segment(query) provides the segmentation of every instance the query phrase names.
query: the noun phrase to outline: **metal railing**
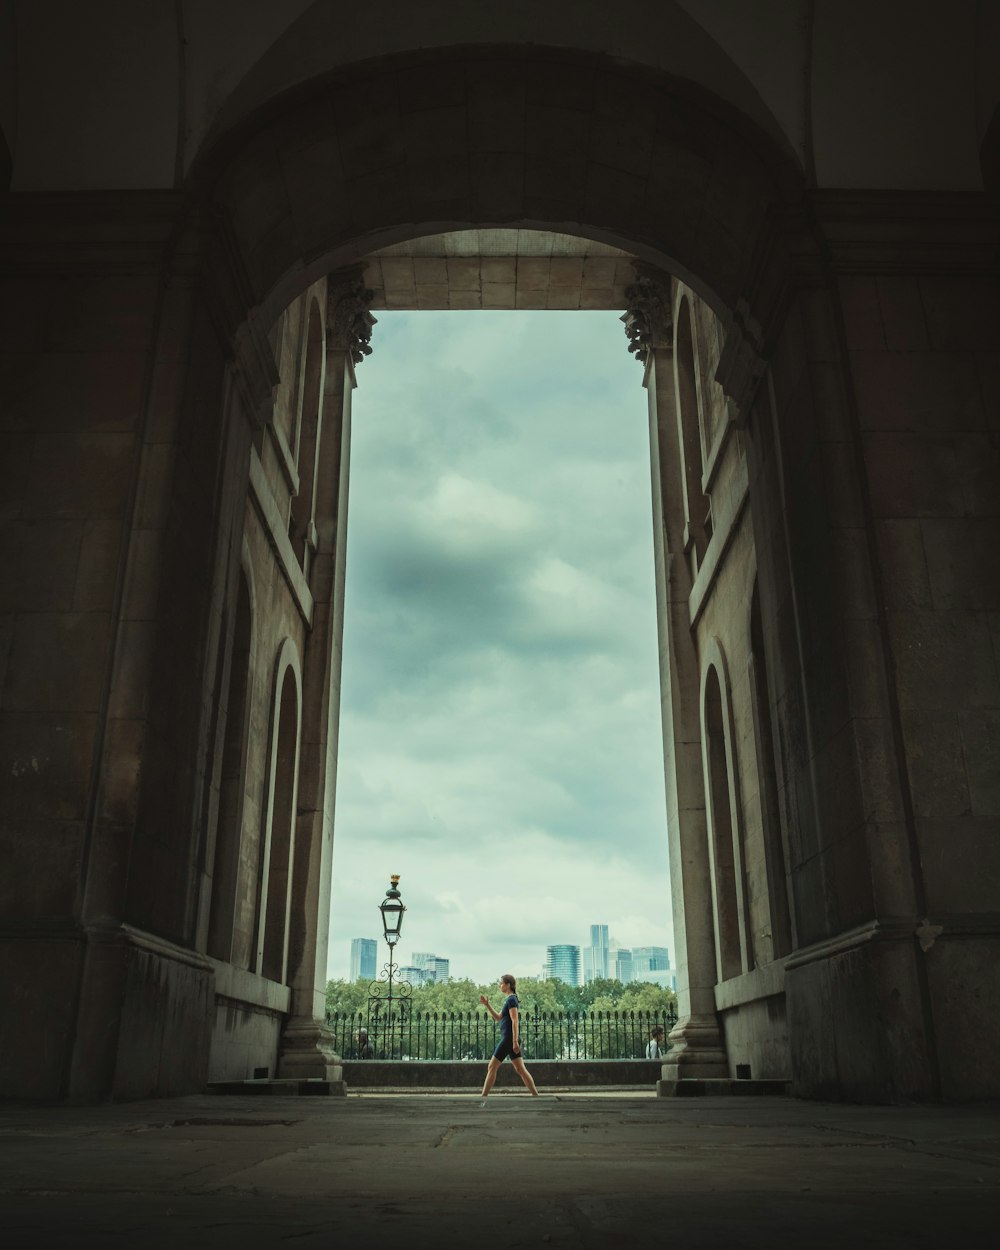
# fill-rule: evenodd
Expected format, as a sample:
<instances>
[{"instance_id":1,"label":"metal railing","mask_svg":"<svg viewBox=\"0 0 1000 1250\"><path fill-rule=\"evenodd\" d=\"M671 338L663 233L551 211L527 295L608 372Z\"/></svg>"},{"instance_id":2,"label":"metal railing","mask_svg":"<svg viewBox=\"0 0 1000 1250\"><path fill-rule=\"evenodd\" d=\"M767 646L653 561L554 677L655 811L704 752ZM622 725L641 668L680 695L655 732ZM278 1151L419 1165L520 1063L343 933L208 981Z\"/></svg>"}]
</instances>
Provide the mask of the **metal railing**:
<instances>
[{"instance_id":1,"label":"metal railing","mask_svg":"<svg viewBox=\"0 0 1000 1250\"><path fill-rule=\"evenodd\" d=\"M326 1024L333 1031L336 1050L344 1059L468 1061L486 1061L500 1039L499 1025L484 1012L408 1012L401 1017L397 1014L328 1011ZM664 1039L676 1022L676 1010L520 1013L519 1040L525 1059L581 1060L646 1059L647 1046L657 1027L663 1028ZM660 1041L661 1054L667 1048L666 1041Z\"/></svg>"}]
</instances>

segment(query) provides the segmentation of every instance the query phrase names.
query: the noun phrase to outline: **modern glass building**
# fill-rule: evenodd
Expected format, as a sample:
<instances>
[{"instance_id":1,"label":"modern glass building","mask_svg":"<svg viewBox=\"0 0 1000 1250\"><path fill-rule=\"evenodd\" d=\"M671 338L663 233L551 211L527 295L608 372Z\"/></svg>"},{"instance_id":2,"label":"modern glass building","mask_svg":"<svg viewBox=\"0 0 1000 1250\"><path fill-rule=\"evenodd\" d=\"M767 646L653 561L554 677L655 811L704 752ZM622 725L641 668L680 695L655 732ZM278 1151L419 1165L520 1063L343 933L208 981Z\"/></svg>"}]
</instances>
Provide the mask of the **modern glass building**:
<instances>
[{"instance_id":1,"label":"modern glass building","mask_svg":"<svg viewBox=\"0 0 1000 1250\"><path fill-rule=\"evenodd\" d=\"M377 943L376 939L360 938L354 938L351 943L350 978L352 982L362 979L373 980L376 975Z\"/></svg>"},{"instance_id":2,"label":"modern glass building","mask_svg":"<svg viewBox=\"0 0 1000 1250\"><path fill-rule=\"evenodd\" d=\"M578 987L581 983L581 956L580 947L573 945L551 945L547 947L544 972L547 978L558 978L571 985Z\"/></svg>"}]
</instances>

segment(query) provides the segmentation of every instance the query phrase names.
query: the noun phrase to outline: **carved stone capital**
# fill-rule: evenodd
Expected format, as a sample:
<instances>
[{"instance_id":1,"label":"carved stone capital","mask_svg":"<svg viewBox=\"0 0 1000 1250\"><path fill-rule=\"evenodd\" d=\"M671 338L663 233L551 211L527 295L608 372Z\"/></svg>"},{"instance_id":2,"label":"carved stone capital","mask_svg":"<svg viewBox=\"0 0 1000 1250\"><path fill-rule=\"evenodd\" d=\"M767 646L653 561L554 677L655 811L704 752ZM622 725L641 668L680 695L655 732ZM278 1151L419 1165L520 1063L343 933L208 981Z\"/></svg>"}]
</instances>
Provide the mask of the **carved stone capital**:
<instances>
[{"instance_id":1,"label":"carved stone capital","mask_svg":"<svg viewBox=\"0 0 1000 1250\"><path fill-rule=\"evenodd\" d=\"M670 277L654 269L635 264L636 281L624 290L627 302L626 311L621 318L629 341L628 350L644 365L652 349L673 347L673 333Z\"/></svg>"},{"instance_id":2,"label":"carved stone capital","mask_svg":"<svg viewBox=\"0 0 1000 1250\"><path fill-rule=\"evenodd\" d=\"M752 315L745 299L740 298L733 313L726 326L726 335L715 377L727 397L730 420L739 427L745 425L758 386L766 368L766 361L761 352L763 338L761 327Z\"/></svg>"},{"instance_id":3,"label":"carved stone capital","mask_svg":"<svg viewBox=\"0 0 1000 1250\"><path fill-rule=\"evenodd\" d=\"M370 339L376 320L371 314L370 308L374 293L364 285L364 266L357 266L330 274L328 282L327 348L348 352L352 363L356 365L372 352Z\"/></svg>"}]
</instances>

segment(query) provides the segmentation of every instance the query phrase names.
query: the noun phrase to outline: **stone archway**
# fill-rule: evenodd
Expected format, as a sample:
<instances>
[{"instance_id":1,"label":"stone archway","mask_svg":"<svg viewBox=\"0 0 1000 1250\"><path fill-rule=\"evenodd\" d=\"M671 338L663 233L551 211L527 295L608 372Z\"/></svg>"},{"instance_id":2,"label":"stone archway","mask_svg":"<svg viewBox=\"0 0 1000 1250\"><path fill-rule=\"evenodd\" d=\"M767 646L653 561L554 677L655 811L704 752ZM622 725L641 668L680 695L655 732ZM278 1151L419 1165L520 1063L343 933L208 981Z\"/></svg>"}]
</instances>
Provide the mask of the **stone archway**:
<instances>
[{"instance_id":1,"label":"stone archway","mask_svg":"<svg viewBox=\"0 0 1000 1250\"><path fill-rule=\"evenodd\" d=\"M23 332L36 419L53 425L37 445L56 465L43 494L102 573L86 584L100 610L80 624L74 565L56 571L44 630L19 620L17 642L23 668L47 672L45 683L12 683L11 734L28 764L11 788L13 809L37 822L18 844L26 880L46 874L45 897L4 949L38 951L51 1014L32 1006L30 960L12 954L29 1017L9 1043L25 1089L43 1096L127 1097L199 1087L213 992L239 999L239 972L198 949L202 813L211 809L212 696L230 651L240 564L240 517L266 473L292 478L288 462L265 465L256 450L282 380L265 333L278 310L333 271L344 286L326 310L326 404L337 417L319 436L324 461L314 500L318 582L302 576L283 519L269 514L263 538L284 553L289 619L318 652L322 679L304 688L303 775L336 753L336 625L342 573L345 436L360 261L401 240L462 228L527 227L599 241L681 280L722 318L714 378L726 396L705 448L716 550L756 549L780 803L797 924L797 949L771 974L758 969L719 988L713 969L699 969L699 1007L676 1067L696 1072L718 1024L785 992L797 1092L881 1098L934 1092L938 1060L924 940L934 943L909 785L906 737L889 660L908 657L885 619L871 497L885 506L893 484L878 476L881 432L865 443L858 412L877 422L882 398L859 360L860 400L851 392L844 321L865 348L866 286L834 295L843 274L958 264L983 279L979 248L995 237L971 208L919 206L918 245L894 249L895 207L831 193L804 206L796 167L752 123L702 90L592 53L477 46L364 63L304 85L238 122L203 154L185 191L15 203L5 229L31 282L57 271L78 324L55 334L60 372L47 370L35 304ZM674 628L661 640L665 706L686 761L667 788L689 828L703 818L704 800L685 788L697 746L695 662L716 586L711 557L694 573L681 565L684 517L672 515L673 487L662 498L663 608ZM290 987L268 988L263 1007L277 1017L294 1008L304 1072L320 1053L314 941L289 944ZM291 911L320 915L331 809L315 785ZM672 340L658 336L648 357L661 468L675 467ZM696 874L682 883L678 910L695 916L708 896ZM88 662L47 674L85 625ZM980 231L955 263L949 214ZM735 681L742 679L747 641L723 638ZM25 551L49 559L41 537L24 524ZM937 944L940 984L958 944ZM870 1008L877 1001L901 1002L891 1023ZM825 246L805 223L818 203ZM30 1042L40 1034L56 1039L44 1053ZM13 282L12 321L24 288ZM910 386L926 362L915 353Z\"/></svg>"},{"instance_id":2,"label":"stone archway","mask_svg":"<svg viewBox=\"0 0 1000 1250\"><path fill-rule=\"evenodd\" d=\"M432 247L434 238L541 231L546 238L577 240L584 261L589 240L623 260L634 281L636 264L662 283L668 269L702 293L723 319L726 343L717 373L729 396L728 422L745 421L762 365L763 333L749 307L747 278L770 219L798 188L795 174L752 125L736 125L723 108L689 99L677 85L613 65L604 58L538 50L529 58L519 51L502 49L405 58L358 69L300 92L279 114L260 117L249 140L236 134L202 157L195 177L227 208L258 304L246 328L235 335L245 347L293 296L331 271L343 274L340 306L331 300L330 319L358 314L350 262L369 262ZM291 1037L281 1070L299 1075L323 1072L323 1040L314 1015L326 923L303 911L319 929L299 935ZM690 957L701 966L694 1009L684 985L676 1054L683 1052L682 1074L724 1074L724 1060L711 997L710 955L690 950ZM326 752L309 773L318 790L302 802L319 817L299 832L304 853L314 866L328 865L336 731L315 725L313 735ZM343 475L349 436L349 392L353 383L349 340L341 338L326 357L327 385L336 399L323 421L325 438L333 437ZM334 595L329 606L322 681L337 683L339 609ZM651 396L654 427L664 403L673 410L672 343L655 342L669 370L661 402ZM342 476L343 499L335 491L326 502L339 530L346 501L346 478ZM414 290L388 306L425 306L436 296ZM616 274L617 285L604 307L622 306L627 280ZM323 698L315 709L333 726L336 702ZM672 756L676 717L664 717ZM762 318L775 320L772 288ZM678 848L673 869L682 877L685 861ZM690 887L678 895L697 911ZM671 295L665 286L657 298L669 309ZM484 270L479 276L482 296L490 284ZM507 297L518 306L516 280ZM515 245L506 259L521 263Z\"/></svg>"}]
</instances>

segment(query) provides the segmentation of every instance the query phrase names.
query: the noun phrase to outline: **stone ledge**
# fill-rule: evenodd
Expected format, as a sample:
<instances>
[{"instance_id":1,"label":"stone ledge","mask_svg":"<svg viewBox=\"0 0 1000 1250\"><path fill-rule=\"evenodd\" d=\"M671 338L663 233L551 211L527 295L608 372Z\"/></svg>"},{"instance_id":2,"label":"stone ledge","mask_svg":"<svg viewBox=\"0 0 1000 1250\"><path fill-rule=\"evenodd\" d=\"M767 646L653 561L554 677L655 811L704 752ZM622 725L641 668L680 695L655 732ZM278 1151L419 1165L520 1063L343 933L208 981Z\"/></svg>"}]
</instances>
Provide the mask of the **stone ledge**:
<instances>
[{"instance_id":1,"label":"stone ledge","mask_svg":"<svg viewBox=\"0 0 1000 1250\"><path fill-rule=\"evenodd\" d=\"M269 1079L255 1080L251 1079L242 1081L225 1081L208 1083L205 1092L215 1095L273 1096L324 1096L341 1097L346 1095L346 1083L342 1080L304 1079Z\"/></svg>"},{"instance_id":2,"label":"stone ledge","mask_svg":"<svg viewBox=\"0 0 1000 1250\"><path fill-rule=\"evenodd\" d=\"M412 1088L481 1088L487 1065L487 1059L460 1061L379 1061L343 1060L344 1077L349 1089ZM620 1086L633 1087L652 1087L660 1075L663 1060L534 1060L526 1054L526 1065L540 1087ZM497 1079L497 1087L521 1086L521 1081L510 1063L501 1066Z\"/></svg>"},{"instance_id":3,"label":"stone ledge","mask_svg":"<svg viewBox=\"0 0 1000 1250\"><path fill-rule=\"evenodd\" d=\"M791 1080L764 1080L752 1079L738 1080L719 1078L709 1078L703 1079L688 1078L677 1080L658 1080L656 1085L657 1097L741 1096L786 1096L789 1092Z\"/></svg>"}]
</instances>

